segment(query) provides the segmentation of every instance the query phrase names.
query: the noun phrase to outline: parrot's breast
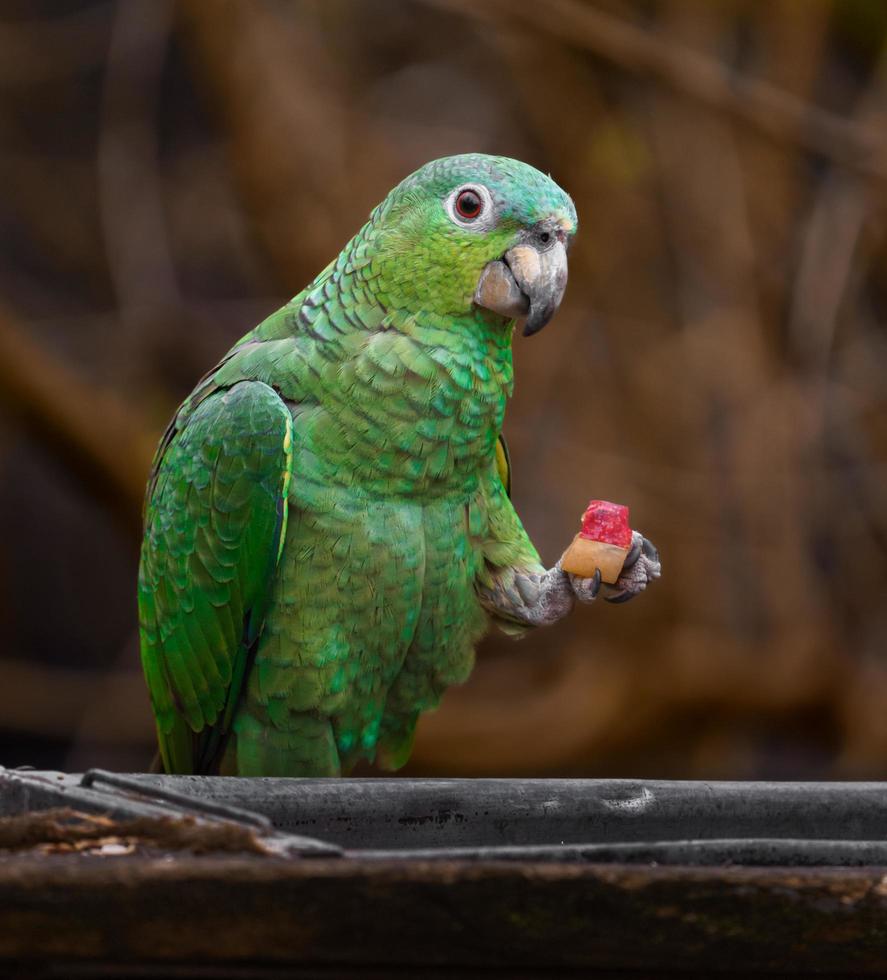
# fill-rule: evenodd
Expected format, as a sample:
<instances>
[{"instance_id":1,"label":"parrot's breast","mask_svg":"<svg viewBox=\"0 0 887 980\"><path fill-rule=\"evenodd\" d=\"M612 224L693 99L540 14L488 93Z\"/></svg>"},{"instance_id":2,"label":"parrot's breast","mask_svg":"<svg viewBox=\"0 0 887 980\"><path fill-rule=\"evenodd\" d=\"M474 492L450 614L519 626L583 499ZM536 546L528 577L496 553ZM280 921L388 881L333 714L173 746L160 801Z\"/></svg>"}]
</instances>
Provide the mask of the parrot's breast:
<instances>
[{"instance_id":1,"label":"parrot's breast","mask_svg":"<svg viewBox=\"0 0 887 980\"><path fill-rule=\"evenodd\" d=\"M479 476L494 455L512 379L510 347L503 346L501 339L472 334L464 343L445 346L389 329L364 336L342 351L340 361L325 363L315 377L312 394L295 407L296 473L309 472L323 484L359 489L376 498L426 501L473 493Z\"/></svg>"},{"instance_id":2,"label":"parrot's breast","mask_svg":"<svg viewBox=\"0 0 887 980\"><path fill-rule=\"evenodd\" d=\"M435 706L448 686L466 679L473 663L473 648L487 621L474 589L483 541L481 475L491 467L512 378L508 338L484 332L476 323L447 323L430 330L412 323L371 332L322 336L322 306L317 306L310 321L294 325L305 333L248 343L216 374L216 384L246 374L273 385L292 411L292 476L289 486L287 528L254 661L234 726L240 753L251 751L249 765L283 772L330 774L347 769L362 755L396 767L405 756L419 713Z\"/></svg>"},{"instance_id":3,"label":"parrot's breast","mask_svg":"<svg viewBox=\"0 0 887 980\"><path fill-rule=\"evenodd\" d=\"M340 758L346 767L360 756L373 757L384 734L413 728L417 713L437 704L447 686L465 679L473 664L473 645L485 621L473 588L479 552L469 532L465 498L439 498L426 504L381 499L360 490L303 478L290 488L290 519L271 602L249 683L246 710L261 723L270 722L278 729L297 728L305 711L329 718Z\"/></svg>"}]
</instances>

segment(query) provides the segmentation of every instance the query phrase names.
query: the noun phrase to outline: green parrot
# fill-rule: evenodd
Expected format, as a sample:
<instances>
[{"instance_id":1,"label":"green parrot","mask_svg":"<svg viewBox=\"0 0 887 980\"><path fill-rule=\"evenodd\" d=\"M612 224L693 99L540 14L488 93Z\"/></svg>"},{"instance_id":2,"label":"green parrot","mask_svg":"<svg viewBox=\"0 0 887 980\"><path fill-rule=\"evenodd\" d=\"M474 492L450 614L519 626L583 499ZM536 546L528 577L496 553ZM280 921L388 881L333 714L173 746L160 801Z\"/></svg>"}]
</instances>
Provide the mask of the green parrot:
<instances>
[{"instance_id":1,"label":"green parrot","mask_svg":"<svg viewBox=\"0 0 887 980\"><path fill-rule=\"evenodd\" d=\"M545 570L509 499L509 460L500 432L512 382L512 334L516 319L525 318L525 335L541 330L557 309L566 287L568 246L578 227L573 201L553 180L521 161L470 153L432 161L402 181L372 213L367 223L307 288L245 336L199 384L176 413L159 446L148 486L139 578L141 657L155 717L163 767L169 773L212 773L254 776L336 776L364 757L390 770L402 766L410 755L417 718L472 672L475 645L492 619L513 634L555 621L598 593L601 578L578 579L555 567ZM616 602L632 597L659 574L658 554L636 531L622 576L606 597Z\"/></svg>"}]
</instances>

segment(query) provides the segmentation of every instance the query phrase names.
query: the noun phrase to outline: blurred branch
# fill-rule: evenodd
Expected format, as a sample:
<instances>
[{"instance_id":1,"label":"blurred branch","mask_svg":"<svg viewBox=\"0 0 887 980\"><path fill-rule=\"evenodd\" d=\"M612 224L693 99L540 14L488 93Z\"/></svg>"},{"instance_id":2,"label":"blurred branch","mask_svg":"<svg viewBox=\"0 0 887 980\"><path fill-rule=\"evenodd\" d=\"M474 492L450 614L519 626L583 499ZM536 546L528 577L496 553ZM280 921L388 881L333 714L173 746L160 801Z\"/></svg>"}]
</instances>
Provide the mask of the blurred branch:
<instances>
[{"instance_id":1,"label":"blurred branch","mask_svg":"<svg viewBox=\"0 0 887 980\"><path fill-rule=\"evenodd\" d=\"M739 727L743 719L754 718L757 725L796 714L813 713L821 726L827 724L825 712L831 697L846 684L847 662L810 655L811 637L786 630L767 646L769 669L764 670L743 644L715 627L679 626L664 630L648 657L632 660L634 671L626 669L626 649L606 638L606 627L600 626L596 639L573 639L545 672L538 662L517 652L478 662L470 683L448 692L439 711L421 715L409 773L488 776L563 772L577 764L597 774L611 770L611 759L629 757L644 745L645 765L657 755L656 746L666 732L672 744L700 718L702 731L716 729L718 724ZM679 771L693 774L693 760L684 759Z\"/></svg>"},{"instance_id":2,"label":"blurred branch","mask_svg":"<svg viewBox=\"0 0 887 980\"><path fill-rule=\"evenodd\" d=\"M157 164L158 152L156 121L162 73L173 14L170 0L129 0L116 6L103 87L103 110L97 159L100 214L108 263L122 320L125 324L136 310L147 308L171 308L181 303L166 232L162 191Z\"/></svg>"},{"instance_id":3,"label":"blurred branch","mask_svg":"<svg viewBox=\"0 0 887 980\"><path fill-rule=\"evenodd\" d=\"M23 235L49 264L74 276L86 287L100 292L106 282L100 238L94 208L94 169L91 161L66 161L61 169L58 161L49 153L26 149L21 133L0 114L0 184L6 191L4 203L15 216ZM23 289L23 273L11 263L1 270L4 294L20 296ZM46 281L37 280L32 288L38 296L46 287Z\"/></svg>"},{"instance_id":4,"label":"blurred branch","mask_svg":"<svg viewBox=\"0 0 887 980\"><path fill-rule=\"evenodd\" d=\"M733 114L778 141L792 141L869 177L887 181L887 135L883 127L873 127L842 119L763 80L750 78L686 46L677 45L577 0L541 0L535 3L515 4L502 0L487 0L479 5L468 0L420 0L426 4L500 26L522 26L556 38L572 46L582 47L630 72L649 75L714 109Z\"/></svg>"},{"instance_id":5,"label":"blurred branch","mask_svg":"<svg viewBox=\"0 0 887 980\"><path fill-rule=\"evenodd\" d=\"M47 666L22 660L0 658L0 719L4 730L49 737L68 738L81 726L92 742L107 742L144 745L151 740L153 727L144 680L140 672L75 669ZM94 708L88 720L82 717L90 704Z\"/></svg>"},{"instance_id":6,"label":"blurred branch","mask_svg":"<svg viewBox=\"0 0 887 980\"><path fill-rule=\"evenodd\" d=\"M868 267L885 234L884 222L872 218L884 205L882 188L863 181L856 174L829 173L817 192L803 235L799 266L794 284L788 328L788 341L800 367L798 373L813 422L807 458L817 457L823 477L811 485L808 503L821 540L828 541L832 581L840 579L849 590L836 609L845 636L860 629L859 609L868 601L878 603L881 587L873 583L869 569L883 563L887 552L884 534L883 484L871 467L872 448L865 435L864 402L840 376L836 340L840 328L852 335L865 332L860 322L860 297L869 286ZM887 109L887 46L869 84L859 99L853 118L862 122L883 120ZM838 533L831 515L852 504L853 520L859 531L853 547L842 546L840 539L848 530L845 522Z\"/></svg>"},{"instance_id":7,"label":"blurred branch","mask_svg":"<svg viewBox=\"0 0 887 980\"><path fill-rule=\"evenodd\" d=\"M873 189L853 175L838 173L828 175L818 193L804 234L800 264L794 285L789 323L789 340L802 363L824 373L829 360L840 310L852 275L861 280L859 265L854 263L861 234L875 210ZM882 55L868 87L859 100L853 118L860 126L882 125L887 113L887 50Z\"/></svg>"},{"instance_id":8,"label":"blurred branch","mask_svg":"<svg viewBox=\"0 0 887 980\"><path fill-rule=\"evenodd\" d=\"M347 100L342 91L341 69L325 50L314 8L304 5L279 8L263 3L247 3L242 0L180 0L179 9L186 31L183 37L190 43L224 117L233 165L260 239L282 283L303 285L342 247L338 218L348 206L350 185L345 152Z\"/></svg>"},{"instance_id":9,"label":"blurred branch","mask_svg":"<svg viewBox=\"0 0 887 980\"><path fill-rule=\"evenodd\" d=\"M0 22L0 81L5 86L23 87L60 80L67 81L68 77L93 69L100 64L106 47L107 37L107 12L103 5L97 4L52 18L27 20L22 22ZM78 43L70 43L75 36Z\"/></svg>"},{"instance_id":10,"label":"blurred branch","mask_svg":"<svg viewBox=\"0 0 887 980\"><path fill-rule=\"evenodd\" d=\"M0 307L0 400L27 422L111 507L118 518L133 532L138 531L145 484L156 437L125 403L108 393L99 391L77 378L62 364L27 337L11 312Z\"/></svg>"}]
</instances>

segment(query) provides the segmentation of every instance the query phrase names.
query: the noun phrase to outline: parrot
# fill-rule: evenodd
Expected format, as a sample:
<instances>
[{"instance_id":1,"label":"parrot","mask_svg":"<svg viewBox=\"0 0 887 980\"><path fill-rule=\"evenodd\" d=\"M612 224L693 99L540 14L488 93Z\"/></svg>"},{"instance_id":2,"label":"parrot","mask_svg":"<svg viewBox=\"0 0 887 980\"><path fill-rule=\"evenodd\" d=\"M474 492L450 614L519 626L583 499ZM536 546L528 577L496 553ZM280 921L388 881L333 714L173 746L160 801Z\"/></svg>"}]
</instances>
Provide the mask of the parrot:
<instances>
[{"instance_id":1,"label":"parrot","mask_svg":"<svg viewBox=\"0 0 887 980\"><path fill-rule=\"evenodd\" d=\"M393 771L408 762L419 715L438 706L448 687L464 683L473 669L476 644L492 623L517 636L566 617L576 601L591 602L601 589L600 575L580 580L555 565L546 570L510 500L511 465L501 430L513 384L512 335L519 320L527 337L545 327L561 304L567 282L567 251L578 229L574 201L549 176L519 160L470 152L429 162L396 185L341 252L302 292L244 336L199 383L177 411L159 443L148 483L138 583L141 660L155 720L162 769L177 774L332 777L348 774L361 759ZM602 595L615 603L634 597L660 574L659 552L636 530L621 576Z\"/></svg>"}]
</instances>

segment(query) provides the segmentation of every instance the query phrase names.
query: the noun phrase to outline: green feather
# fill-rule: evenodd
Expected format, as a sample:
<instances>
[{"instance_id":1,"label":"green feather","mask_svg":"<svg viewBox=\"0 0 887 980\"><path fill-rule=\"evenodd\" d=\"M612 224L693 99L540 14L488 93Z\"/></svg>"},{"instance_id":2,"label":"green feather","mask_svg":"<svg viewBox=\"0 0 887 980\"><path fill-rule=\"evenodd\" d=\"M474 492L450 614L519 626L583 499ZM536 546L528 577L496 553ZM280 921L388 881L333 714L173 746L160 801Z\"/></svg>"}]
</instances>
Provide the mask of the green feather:
<instances>
[{"instance_id":1,"label":"green feather","mask_svg":"<svg viewBox=\"0 0 887 980\"><path fill-rule=\"evenodd\" d=\"M404 180L373 212L368 222L310 286L243 338L187 399L161 441L148 491L139 587L142 656L165 768L171 772L216 771L246 775L338 775L364 756L396 769L409 757L417 718L471 672L475 643L489 624L476 588L540 562L508 499L511 467L500 431L513 380L511 345L513 323L472 304L483 266L500 257L540 219L553 216L575 230L573 202L550 178L517 161L474 154L434 161ZM462 228L450 218L444 202L459 186L485 184L497 209L483 228Z\"/></svg>"},{"instance_id":2,"label":"green feather","mask_svg":"<svg viewBox=\"0 0 887 980\"><path fill-rule=\"evenodd\" d=\"M173 703L194 733L211 728L239 691L230 691L231 681L241 666L246 620L256 608L264 609L282 533L281 511L285 514L288 503L285 489L291 470L291 415L277 393L260 382L242 382L229 389L221 389L200 401L195 408L185 404L155 463L155 491L148 501L140 574L139 597L143 663L156 715L161 749L168 771L190 772L195 762L195 745L188 747L181 725L168 706Z\"/></svg>"}]
</instances>

